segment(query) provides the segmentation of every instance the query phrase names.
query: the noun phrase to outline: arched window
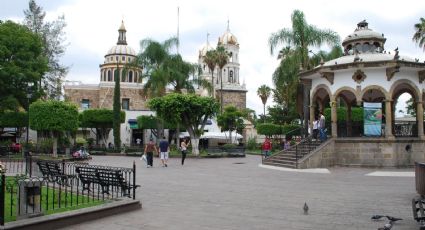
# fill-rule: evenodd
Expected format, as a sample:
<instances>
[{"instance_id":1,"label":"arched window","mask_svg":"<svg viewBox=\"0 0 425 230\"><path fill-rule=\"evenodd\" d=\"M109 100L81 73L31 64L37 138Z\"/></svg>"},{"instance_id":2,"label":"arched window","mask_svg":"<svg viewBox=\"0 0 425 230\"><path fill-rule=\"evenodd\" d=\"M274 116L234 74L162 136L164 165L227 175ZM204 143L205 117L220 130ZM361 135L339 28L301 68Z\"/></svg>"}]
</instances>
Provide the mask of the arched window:
<instances>
[{"instance_id":1,"label":"arched window","mask_svg":"<svg viewBox=\"0 0 425 230\"><path fill-rule=\"evenodd\" d=\"M233 75L233 70L230 70L229 73L229 82L232 83L234 82Z\"/></svg>"},{"instance_id":2,"label":"arched window","mask_svg":"<svg viewBox=\"0 0 425 230\"><path fill-rule=\"evenodd\" d=\"M108 81L112 81L112 75L111 70L108 70L107 73L108 77Z\"/></svg>"},{"instance_id":3,"label":"arched window","mask_svg":"<svg viewBox=\"0 0 425 230\"><path fill-rule=\"evenodd\" d=\"M129 71L128 81L131 82L133 82L133 71Z\"/></svg>"}]
</instances>

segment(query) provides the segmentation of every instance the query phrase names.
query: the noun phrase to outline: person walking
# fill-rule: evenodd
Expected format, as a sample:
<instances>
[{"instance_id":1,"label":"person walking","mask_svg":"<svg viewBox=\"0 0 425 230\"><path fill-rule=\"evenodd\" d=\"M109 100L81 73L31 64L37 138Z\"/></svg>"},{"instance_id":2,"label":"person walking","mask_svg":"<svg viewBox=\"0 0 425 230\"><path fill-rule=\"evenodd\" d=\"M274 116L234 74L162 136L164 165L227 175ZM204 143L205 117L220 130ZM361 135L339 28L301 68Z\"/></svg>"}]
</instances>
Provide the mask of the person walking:
<instances>
[{"instance_id":1,"label":"person walking","mask_svg":"<svg viewBox=\"0 0 425 230\"><path fill-rule=\"evenodd\" d=\"M319 125L319 131L320 139L322 142L326 140L327 136L326 137L325 125L326 121L325 120L325 115L324 117L323 112L320 112Z\"/></svg>"},{"instance_id":2,"label":"person walking","mask_svg":"<svg viewBox=\"0 0 425 230\"><path fill-rule=\"evenodd\" d=\"M267 138L266 138L262 145L262 151L264 155L264 158L267 158L270 154L272 147L272 145L269 139Z\"/></svg>"},{"instance_id":3,"label":"person walking","mask_svg":"<svg viewBox=\"0 0 425 230\"><path fill-rule=\"evenodd\" d=\"M185 139L185 140L181 142L181 146L179 147L181 147L182 155L181 164L184 165L184 163L187 153L187 148L189 147L190 143L191 142L187 139Z\"/></svg>"},{"instance_id":4,"label":"person walking","mask_svg":"<svg viewBox=\"0 0 425 230\"><path fill-rule=\"evenodd\" d=\"M319 123L317 115L315 115L313 122L313 131L312 135L314 140L317 140L319 131Z\"/></svg>"},{"instance_id":5,"label":"person walking","mask_svg":"<svg viewBox=\"0 0 425 230\"><path fill-rule=\"evenodd\" d=\"M147 160L147 167L153 167L153 154L154 150L158 155L158 151L156 147L155 143L154 143L152 138L150 138L148 145L147 143L144 150L144 154L146 154Z\"/></svg>"},{"instance_id":6,"label":"person walking","mask_svg":"<svg viewBox=\"0 0 425 230\"><path fill-rule=\"evenodd\" d=\"M160 157L161 161L163 167L167 167L167 164L169 156L170 149L169 144L165 137L163 135L162 139L159 144L160 153Z\"/></svg>"}]
</instances>

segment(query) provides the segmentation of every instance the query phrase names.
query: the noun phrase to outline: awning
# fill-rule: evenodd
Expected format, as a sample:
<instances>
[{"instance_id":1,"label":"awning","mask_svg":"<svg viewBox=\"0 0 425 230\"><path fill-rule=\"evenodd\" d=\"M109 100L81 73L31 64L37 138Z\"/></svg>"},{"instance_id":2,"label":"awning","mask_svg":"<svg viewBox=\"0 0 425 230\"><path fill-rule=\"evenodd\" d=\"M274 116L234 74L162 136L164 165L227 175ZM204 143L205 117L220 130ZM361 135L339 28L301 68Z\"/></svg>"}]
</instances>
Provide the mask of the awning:
<instances>
[{"instance_id":1,"label":"awning","mask_svg":"<svg viewBox=\"0 0 425 230\"><path fill-rule=\"evenodd\" d=\"M128 122L131 129L138 129L138 126L137 119L129 119Z\"/></svg>"}]
</instances>

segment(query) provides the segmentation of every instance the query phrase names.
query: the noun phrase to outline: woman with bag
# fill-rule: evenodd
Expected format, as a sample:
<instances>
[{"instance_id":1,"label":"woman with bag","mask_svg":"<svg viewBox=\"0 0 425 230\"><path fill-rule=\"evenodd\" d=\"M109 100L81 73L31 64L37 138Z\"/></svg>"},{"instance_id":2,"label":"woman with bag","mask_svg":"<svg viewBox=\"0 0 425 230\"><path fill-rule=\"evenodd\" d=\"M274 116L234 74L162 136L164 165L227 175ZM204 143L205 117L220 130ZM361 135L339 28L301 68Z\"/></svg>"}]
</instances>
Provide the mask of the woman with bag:
<instances>
[{"instance_id":1,"label":"woman with bag","mask_svg":"<svg viewBox=\"0 0 425 230\"><path fill-rule=\"evenodd\" d=\"M153 167L153 154L154 150L158 155L158 151L156 147L155 143L154 143L152 138L150 138L150 140L148 144L146 144L144 151L145 156L146 154L147 162L147 167Z\"/></svg>"},{"instance_id":2,"label":"woman with bag","mask_svg":"<svg viewBox=\"0 0 425 230\"><path fill-rule=\"evenodd\" d=\"M185 140L181 142L181 146L182 156L181 164L184 165L184 163L187 153L187 147L190 145L190 141L186 139Z\"/></svg>"}]
</instances>

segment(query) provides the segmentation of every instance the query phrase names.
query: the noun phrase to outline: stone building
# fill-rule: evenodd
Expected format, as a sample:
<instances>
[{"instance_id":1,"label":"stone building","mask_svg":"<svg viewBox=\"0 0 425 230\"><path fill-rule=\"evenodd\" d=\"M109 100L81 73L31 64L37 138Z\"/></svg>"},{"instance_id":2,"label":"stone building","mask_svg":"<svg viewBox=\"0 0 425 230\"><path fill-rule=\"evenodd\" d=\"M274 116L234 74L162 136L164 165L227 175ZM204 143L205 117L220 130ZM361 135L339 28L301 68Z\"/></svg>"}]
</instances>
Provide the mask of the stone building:
<instances>
[{"instance_id":1,"label":"stone building","mask_svg":"<svg viewBox=\"0 0 425 230\"><path fill-rule=\"evenodd\" d=\"M116 76L120 79L121 107L126 113L126 119L125 123L121 125L121 141L125 146L135 145L137 139L141 139L143 144L152 134L148 131L143 131L137 128L137 124L136 117L143 115L154 115L154 112L149 110L146 105L147 99L142 95L143 87L143 83L141 80L142 69L137 67L126 69L125 65L133 61L137 54L133 48L127 45L126 36L126 31L123 21L117 33L119 34L117 44L111 47L105 56L103 64L99 64L99 84L85 84L78 82L66 82L64 86L65 98L79 106L81 110L91 108L102 108L113 109L113 96ZM219 102L220 100L220 93L223 93L223 105L233 105L241 109L246 108L246 91L245 84L240 84L239 69L239 44L234 36L227 27L227 31L219 38L218 44L224 46L226 50L230 55L229 61L223 69L223 87L221 87L221 81L217 78L218 68L214 72L214 94ZM211 74L203 61L203 57L207 50L213 49L207 41L207 45L199 51L199 59L198 63L202 66L202 77L211 80ZM209 96L206 89L200 88L196 93L203 96ZM113 137L111 131L108 142L113 142ZM208 125L206 130L215 128Z\"/></svg>"},{"instance_id":2,"label":"stone building","mask_svg":"<svg viewBox=\"0 0 425 230\"><path fill-rule=\"evenodd\" d=\"M120 98L122 110L126 111L126 122L121 125L121 142L127 146L135 144L137 139L145 140L149 134L137 128L136 117L142 115L150 115L154 113L146 107L146 98L142 95L143 83L141 79L142 68L132 67L128 69L125 65L133 61L137 54L133 48L127 45L126 36L126 31L123 21L118 31L118 40L116 44L110 48L105 56L103 64L98 65L100 69L99 78L100 84L85 84L78 82L66 82L64 86L65 96L66 99L80 106L80 109L97 108L113 109L113 100L115 81L117 77L120 79ZM112 131L108 142L113 142Z\"/></svg>"}]
</instances>

